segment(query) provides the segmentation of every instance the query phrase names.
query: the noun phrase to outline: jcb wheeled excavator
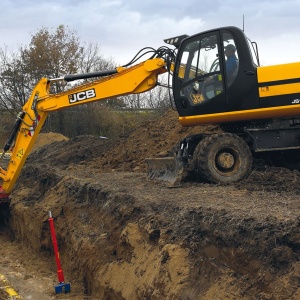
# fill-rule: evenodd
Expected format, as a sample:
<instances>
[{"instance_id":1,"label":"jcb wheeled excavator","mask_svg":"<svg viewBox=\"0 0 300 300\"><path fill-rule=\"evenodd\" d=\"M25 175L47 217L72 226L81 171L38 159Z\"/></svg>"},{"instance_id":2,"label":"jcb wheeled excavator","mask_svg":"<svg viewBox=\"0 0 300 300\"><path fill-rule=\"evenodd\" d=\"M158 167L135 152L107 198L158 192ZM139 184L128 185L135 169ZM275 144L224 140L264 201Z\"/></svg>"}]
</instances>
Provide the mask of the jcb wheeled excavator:
<instances>
[{"instance_id":1,"label":"jcb wheeled excavator","mask_svg":"<svg viewBox=\"0 0 300 300\"><path fill-rule=\"evenodd\" d=\"M0 176L2 183L0 190L0 201L6 202L28 155L47 117L48 113L70 107L132 93L141 93L156 87L159 75L168 72L172 75L172 88L175 105L179 115L179 121L182 126L194 126L204 124L219 124L223 132L219 134L198 134L186 137L179 144L176 155L170 158L149 160L149 173L170 179L172 177L163 171L179 172L184 168L192 169L207 181L214 183L233 183L247 177L252 170L252 156L254 152L283 150L300 148L300 63L295 63L261 67L258 58L257 45L249 40L241 29L234 27L222 27L190 36L185 35L164 40L174 48L162 47L155 51L152 57L139 64L120 67L114 70L102 71L86 74L67 75L62 78L52 79L42 78L35 87L30 97L18 115L12 131L4 147L2 159L6 153L11 153L7 170L0 168ZM53 82L60 80L69 81L97 77L95 81L83 84L62 93L50 94L50 87ZM235 65L230 74L227 69L228 58L225 54L228 44L233 52Z\"/></svg>"}]
</instances>

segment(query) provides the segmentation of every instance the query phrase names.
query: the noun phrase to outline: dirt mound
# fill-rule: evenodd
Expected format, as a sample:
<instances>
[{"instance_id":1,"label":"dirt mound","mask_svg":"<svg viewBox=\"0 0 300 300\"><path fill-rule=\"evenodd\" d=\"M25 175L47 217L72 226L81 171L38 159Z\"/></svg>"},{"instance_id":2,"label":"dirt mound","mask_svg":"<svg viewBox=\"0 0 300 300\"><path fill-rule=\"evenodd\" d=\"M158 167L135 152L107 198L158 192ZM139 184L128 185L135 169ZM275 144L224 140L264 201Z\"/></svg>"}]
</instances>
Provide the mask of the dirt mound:
<instances>
[{"instance_id":1,"label":"dirt mound","mask_svg":"<svg viewBox=\"0 0 300 300\"><path fill-rule=\"evenodd\" d=\"M176 187L168 187L163 182L151 181L146 178L144 161L146 157L166 156L182 137L195 133L219 131L216 126L204 126L196 128L183 128L178 124L176 112L170 111L158 121L143 124L126 139L112 141L90 136L80 136L72 139L56 141L38 148L29 157L12 195L12 215L10 224L16 237L41 256L53 255L47 220L48 210L52 211L55 221L63 267L65 265L66 277L77 285L76 295L87 295L94 299L190 299L197 300L226 299L299 299L300 270L299 266L300 244L300 233L299 172L287 169L266 166L255 169L247 180L235 185L221 186L195 182L186 182Z\"/></svg>"},{"instance_id":2,"label":"dirt mound","mask_svg":"<svg viewBox=\"0 0 300 300\"><path fill-rule=\"evenodd\" d=\"M33 147L33 150L31 151L34 151L40 148L53 143L54 142L66 141L69 139L62 134L50 132L48 133L44 133L39 135Z\"/></svg>"},{"instance_id":3,"label":"dirt mound","mask_svg":"<svg viewBox=\"0 0 300 300\"><path fill-rule=\"evenodd\" d=\"M47 155L44 159L52 160L51 165L58 165L63 168L71 163L75 164L83 162L89 161L89 165L100 171L145 171L145 158L168 156L181 139L192 134L207 132L214 132L219 130L217 126L199 126L191 128L185 128L180 125L178 121L178 114L174 111L170 110L156 122L150 121L141 125L132 133L126 138L118 140L107 140L92 136L79 136L68 141L62 136L52 133L46 134L42 134L37 143L37 149L45 142L50 142L39 151L38 155ZM55 143L57 142L64 141L64 143Z\"/></svg>"}]
</instances>

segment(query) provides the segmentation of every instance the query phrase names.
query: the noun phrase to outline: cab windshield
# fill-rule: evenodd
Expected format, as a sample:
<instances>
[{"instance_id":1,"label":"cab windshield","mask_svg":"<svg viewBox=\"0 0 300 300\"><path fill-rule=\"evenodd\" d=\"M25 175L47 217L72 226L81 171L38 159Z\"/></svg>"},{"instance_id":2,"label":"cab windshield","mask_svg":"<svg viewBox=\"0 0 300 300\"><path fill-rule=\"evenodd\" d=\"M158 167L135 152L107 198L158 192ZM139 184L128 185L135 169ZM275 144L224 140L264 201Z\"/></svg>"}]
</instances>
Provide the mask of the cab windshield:
<instances>
[{"instance_id":1,"label":"cab windshield","mask_svg":"<svg viewBox=\"0 0 300 300\"><path fill-rule=\"evenodd\" d=\"M229 87L234 81L238 72L239 66L239 57L235 41L232 35L229 31L224 30L221 35L217 32L209 33L205 35L199 35L184 44L179 66L177 66L177 75L182 83L180 93L181 97L184 97L190 101L189 105L200 105L224 93L225 87Z\"/></svg>"},{"instance_id":2,"label":"cab windshield","mask_svg":"<svg viewBox=\"0 0 300 300\"><path fill-rule=\"evenodd\" d=\"M218 84L218 91L211 85L204 86L205 80L212 76L217 76L221 74L220 69L219 51L216 34L212 34L204 37L189 41L185 46L182 55L178 71L178 77L182 79L183 85L180 93L183 96L187 96L190 100L192 105L197 105L208 99L214 97L217 93L221 93L223 89L221 84Z\"/></svg>"}]
</instances>

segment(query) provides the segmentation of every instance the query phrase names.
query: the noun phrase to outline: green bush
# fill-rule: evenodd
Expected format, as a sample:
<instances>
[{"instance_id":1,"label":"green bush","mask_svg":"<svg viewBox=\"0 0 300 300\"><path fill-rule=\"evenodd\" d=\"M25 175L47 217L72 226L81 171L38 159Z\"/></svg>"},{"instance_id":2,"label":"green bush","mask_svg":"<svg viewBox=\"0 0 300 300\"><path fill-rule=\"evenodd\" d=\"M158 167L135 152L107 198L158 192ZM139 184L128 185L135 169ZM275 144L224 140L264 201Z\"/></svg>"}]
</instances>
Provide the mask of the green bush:
<instances>
[{"instance_id":1,"label":"green bush","mask_svg":"<svg viewBox=\"0 0 300 300\"><path fill-rule=\"evenodd\" d=\"M102 136L114 139L121 137L128 136L128 134L143 122L156 118L164 112L163 110L147 110L125 109L116 109L97 103L70 109L50 114L43 129L44 132L57 132L69 137L74 137L80 135L89 135Z\"/></svg>"}]
</instances>

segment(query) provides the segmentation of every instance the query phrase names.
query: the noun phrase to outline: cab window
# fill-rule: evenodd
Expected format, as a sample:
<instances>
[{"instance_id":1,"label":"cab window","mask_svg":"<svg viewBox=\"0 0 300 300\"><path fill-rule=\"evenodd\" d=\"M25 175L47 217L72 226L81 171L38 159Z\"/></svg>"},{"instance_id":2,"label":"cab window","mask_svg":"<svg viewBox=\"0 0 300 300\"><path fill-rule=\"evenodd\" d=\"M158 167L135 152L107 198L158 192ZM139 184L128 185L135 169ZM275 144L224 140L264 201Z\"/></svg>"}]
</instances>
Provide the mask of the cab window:
<instances>
[{"instance_id":1,"label":"cab window","mask_svg":"<svg viewBox=\"0 0 300 300\"><path fill-rule=\"evenodd\" d=\"M251 42L251 40L247 38L248 45L252 58L253 63L257 68L259 65L259 60L258 56L257 47L255 42Z\"/></svg>"},{"instance_id":2,"label":"cab window","mask_svg":"<svg viewBox=\"0 0 300 300\"><path fill-rule=\"evenodd\" d=\"M219 51L217 34L210 34L212 35L201 36L194 39L190 40L184 45L183 52L181 57L180 64L177 68L177 75L182 81L182 87L180 91L181 96L188 98L191 105L198 105L210 99L223 92L222 76L221 76Z\"/></svg>"},{"instance_id":3,"label":"cab window","mask_svg":"<svg viewBox=\"0 0 300 300\"><path fill-rule=\"evenodd\" d=\"M239 63L238 52L236 46L236 44L232 35L232 34L227 31L226 31L222 33L222 36L224 53L226 81L227 86L231 85L235 79L237 75L239 67Z\"/></svg>"}]
</instances>

